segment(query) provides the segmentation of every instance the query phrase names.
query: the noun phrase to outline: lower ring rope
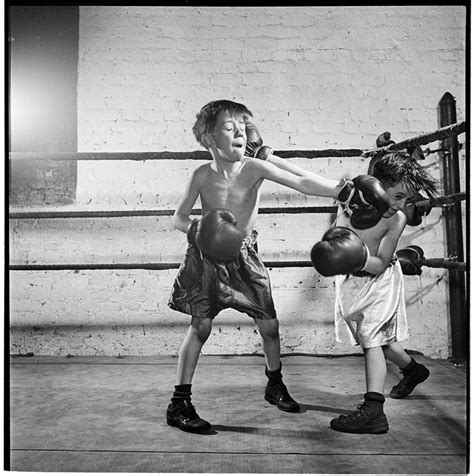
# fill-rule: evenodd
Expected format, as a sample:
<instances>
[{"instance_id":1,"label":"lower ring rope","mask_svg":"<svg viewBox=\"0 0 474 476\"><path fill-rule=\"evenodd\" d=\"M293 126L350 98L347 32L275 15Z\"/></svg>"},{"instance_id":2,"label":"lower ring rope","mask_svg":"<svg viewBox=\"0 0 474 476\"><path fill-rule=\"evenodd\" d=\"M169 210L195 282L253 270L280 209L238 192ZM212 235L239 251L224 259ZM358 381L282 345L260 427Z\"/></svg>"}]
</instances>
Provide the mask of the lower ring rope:
<instances>
[{"instance_id":1,"label":"lower ring rope","mask_svg":"<svg viewBox=\"0 0 474 476\"><path fill-rule=\"evenodd\" d=\"M99 211L78 210L64 211L21 211L9 213L9 219L40 219L63 218L100 218L119 217L142 216L173 216L176 211L172 209L157 209L153 210L117 210L109 211L105 210ZM336 206L308 206L306 207L259 207L259 214L291 214L334 213L338 210ZM190 215L202 215L202 209L193 209Z\"/></svg>"}]
</instances>

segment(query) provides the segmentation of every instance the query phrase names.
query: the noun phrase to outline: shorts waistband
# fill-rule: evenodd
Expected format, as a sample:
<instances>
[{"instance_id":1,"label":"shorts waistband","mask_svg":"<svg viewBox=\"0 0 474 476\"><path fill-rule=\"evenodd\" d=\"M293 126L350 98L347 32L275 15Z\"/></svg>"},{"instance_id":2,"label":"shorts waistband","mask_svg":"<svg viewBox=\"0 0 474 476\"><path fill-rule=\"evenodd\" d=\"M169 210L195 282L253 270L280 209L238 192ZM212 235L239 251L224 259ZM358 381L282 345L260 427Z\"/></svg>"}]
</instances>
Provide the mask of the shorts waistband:
<instances>
[{"instance_id":1,"label":"shorts waistband","mask_svg":"<svg viewBox=\"0 0 474 476\"><path fill-rule=\"evenodd\" d=\"M360 271L351 273L353 276L360 277L373 277L377 275L375 275L366 271ZM397 260L397 257L394 255L391 260L387 267L388 268L394 265Z\"/></svg>"}]
</instances>

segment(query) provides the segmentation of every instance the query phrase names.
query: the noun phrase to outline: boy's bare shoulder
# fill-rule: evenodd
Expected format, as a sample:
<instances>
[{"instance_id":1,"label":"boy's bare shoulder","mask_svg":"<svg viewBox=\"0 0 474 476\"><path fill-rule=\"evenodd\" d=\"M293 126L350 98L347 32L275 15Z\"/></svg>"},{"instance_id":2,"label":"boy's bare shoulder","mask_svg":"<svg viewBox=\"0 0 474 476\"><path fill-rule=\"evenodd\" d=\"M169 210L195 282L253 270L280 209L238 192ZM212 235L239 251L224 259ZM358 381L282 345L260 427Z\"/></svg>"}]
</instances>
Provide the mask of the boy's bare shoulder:
<instances>
[{"instance_id":1,"label":"boy's bare shoulder","mask_svg":"<svg viewBox=\"0 0 474 476\"><path fill-rule=\"evenodd\" d=\"M393 223L393 226L405 225L406 223L406 215L401 211L397 211L391 218L391 223Z\"/></svg>"},{"instance_id":2,"label":"boy's bare shoulder","mask_svg":"<svg viewBox=\"0 0 474 476\"><path fill-rule=\"evenodd\" d=\"M192 178L195 180L202 181L206 179L212 171L211 166L212 162L208 162L197 167L192 173Z\"/></svg>"},{"instance_id":3,"label":"boy's bare shoulder","mask_svg":"<svg viewBox=\"0 0 474 476\"><path fill-rule=\"evenodd\" d=\"M387 227L389 231L393 231L397 232L405 227L406 223L406 218L405 214L401 211L398 211L388 219Z\"/></svg>"}]
</instances>

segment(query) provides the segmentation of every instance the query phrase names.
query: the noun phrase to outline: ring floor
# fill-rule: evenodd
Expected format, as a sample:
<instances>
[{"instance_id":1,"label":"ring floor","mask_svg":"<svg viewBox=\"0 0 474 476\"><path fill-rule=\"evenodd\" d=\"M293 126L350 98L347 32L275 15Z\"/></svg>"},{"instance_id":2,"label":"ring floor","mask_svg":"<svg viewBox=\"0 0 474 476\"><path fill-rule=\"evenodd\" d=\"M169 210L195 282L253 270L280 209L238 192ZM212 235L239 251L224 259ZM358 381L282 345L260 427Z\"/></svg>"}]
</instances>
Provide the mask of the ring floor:
<instances>
[{"instance_id":1,"label":"ring floor","mask_svg":"<svg viewBox=\"0 0 474 476\"><path fill-rule=\"evenodd\" d=\"M212 430L204 435L185 433L166 424L165 415L175 381L177 357L12 357L10 361L9 432L10 470L30 472L221 473L400 474L468 474L467 370L446 360L434 360L415 355L416 360L426 365L431 371L429 379L417 387L409 397L398 401L387 396L391 388L401 377L396 366L388 364L385 411L390 425L389 433L379 435L359 435L334 432L329 426L329 421L340 414L352 411L361 403L365 385L363 357L358 355L340 357L282 356L284 380L291 394L301 404L301 413L283 413L263 399L265 383L264 360L261 356L204 356L200 358L193 382L193 401L200 416L212 423Z\"/></svg>"}]
</instances>

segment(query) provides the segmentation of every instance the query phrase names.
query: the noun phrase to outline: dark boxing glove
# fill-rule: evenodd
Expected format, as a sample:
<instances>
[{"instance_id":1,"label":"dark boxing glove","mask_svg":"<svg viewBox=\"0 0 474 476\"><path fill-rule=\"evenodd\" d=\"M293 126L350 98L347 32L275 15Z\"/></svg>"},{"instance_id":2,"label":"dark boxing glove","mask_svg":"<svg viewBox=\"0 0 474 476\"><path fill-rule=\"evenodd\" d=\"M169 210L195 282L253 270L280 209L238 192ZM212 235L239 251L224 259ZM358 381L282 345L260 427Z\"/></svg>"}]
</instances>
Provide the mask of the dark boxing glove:
<instances>
[{"instance_id":1,"label":"dark boxing glove","mask_svg":"<svg viewBox=\"0 0 474 476\"><path fill-rule=\"evenodd\" d=\"M267 160L268 156L273 153L273 149L271 147L263 145L263 141L256 126L251 122L247 118L246 123L246 135L247 137L246 150L245 154L250 157Z\"/></svg>"},{"instance_id":2,"label":"dark boxing glove","mask_svg":"<svg viewBox=\"0 0 474 476\"><path fill-rule=\"evenodd\" d=\"M386 147L391 145L395 145L395 143L391 138L391 133L387 131L379 135L376 140L376 146L377 148Z\"/></svg>"},{"instance_id":3,"label":"dark boxing glove","mask_svg":"<svg viewBox=\"0 0 474 476\"><path fill-rule=\"evenodd\" d=\"M376 147L379 148L385 147L387 151L394 150L396 144L391 138L391 134L389 131L385 131L377 137L376 142ZM368 170L367 174L372 175L373 173L373 169L376 162L380 160L383 155L379 154L373 156L369 164Z\"/></svg>"},{"instance_id":4,"label":"dark boxing glove","mask_svg":"<svg viewBox=\"0 0 474 476\"><path fill-rule=\"evenodd\" d=\"M337 200L342 203L344 207L350 211L350 222L353 227L357 229L366 229L375 226L381 219L390 206L390 200L383 187L381 182L376 178L370 175L359 175L351 181L346 181L337 196Z\"/></svg>"},{"instance_id":5,"label":"dark boxing glove","mask_svg":"<svg viewBox=\"0 0 474 476\"><path fill-rule=\"evenodd\" d=\"M315 269L323 276L334 276L340 274L350 274L364 270L370 255L367 245L361 241L357 234L345 227L335 227L326 231L321 241L315 244L311 251L311 261Z\"/></svg>"},{"instance_id":6,"label":"dark boxing glove","mask_svg":"<svg viewBox=\"0 0 474 476\"><path fill-rule=\"evenodd\" d=\"M187 237L188 243L192 245L197 246L196 241L196 236L199 224L200 219L193 219L190 224L187 231Z\"/></svg>"},{"instance_id":7,"label":"dark boxing glove","mask_svg":"<svg viewBox=\"0 0 474 476\"><path fill-rule=\"evenodd\" d=\"M194 236L194 244L201 250L204 255L217 262L229 262L238 257L244 236L242 232L235 226L237 222L234 216L229 210L223 209L214 209L204 214L201 220L197 220L197 225L194 225L194 219L188 230L188 241L190 234Z\"/></svg>"},{"instance_id":8,"label":"dark boxing glove","mask_svg":"<svg viewBox=\"0 0 474 476\"><path fill-rule=\"evenodd\" d=\"M417 226L421 224L422 220L422 216L426 215L426 216L430 213L432 208L430 203L417 205L417 202L423 201L428 199L419 193L417 192L414 197L412 202L406 205L402 212L406 215L406 221L407 225L412 226Z\"/></svg>"},{"instance_id":9,"label":"dark boxing glove","mask_svg":"<svg viewBox=\"0 0 474 476\"><path fill-rule=\"evenodd\" d=\"M422 271L421 269L422 261L424 257L424 251L419 246L411 245L407 247L396 251L396 255L400 263L402 270L403 274L408 275L421 275Z\"/></svg>"},{"instance_id":10,"label":"dark boxing glove","mask_svg":"<svg viewBox=\"0 0 474 476\"><path fill-rule=\"evenodd\" d=\"M407 152L410 156L413 159L418 161L421 160L425 160L425 156L423 151L420 146L413 146L411 147L407 147Z\"/></svg>"}]
</instances>

